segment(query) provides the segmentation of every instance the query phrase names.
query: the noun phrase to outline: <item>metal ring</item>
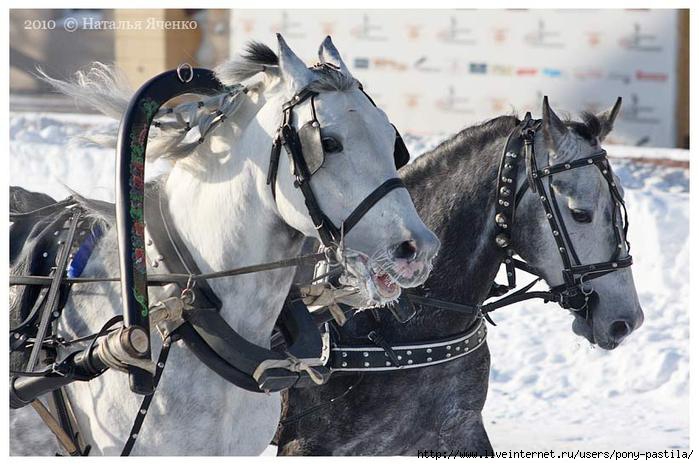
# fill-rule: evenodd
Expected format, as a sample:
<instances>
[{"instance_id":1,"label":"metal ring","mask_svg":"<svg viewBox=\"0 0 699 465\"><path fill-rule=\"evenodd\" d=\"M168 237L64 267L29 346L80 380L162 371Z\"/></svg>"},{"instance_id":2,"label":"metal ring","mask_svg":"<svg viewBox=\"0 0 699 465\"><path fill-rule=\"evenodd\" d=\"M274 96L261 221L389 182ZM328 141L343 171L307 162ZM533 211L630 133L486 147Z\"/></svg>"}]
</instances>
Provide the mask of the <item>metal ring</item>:
<instances>
[{"instance_id":1,"label":"metal ring","mask_svg":"<svg viewBox=\"0 0 699 465\"><path fill-rule=\"evenodd\" d=\"M580 291L583 295L587 297L591 295L595 291L590 279L586 281L585 282L585 278L592 273L584 273L580 276L579 281L579 283L578 287ZM586 283L589 287L589 291L585 289L585 285Z\"/></svg>"},{"instance_id":2,"label":"metal ring","mask_svg":"<svg viewBox=\"0 0 699 465\"><path fill-rule=\"evenodd\" d=\"M195 302L196 296L191 288L185 288L181 293L180 299L186 304L191 305Z\"/></svg>"},{"instance_id":3,"label":"metal ring","mask_svg":"<svg viewBox=\"0 0 699 465\"><path fill-rule=\"evenodd\" d=\"M188 83L192 81L194 73L193 68L189 63L183 63L178 66L176 70L177 76L180 81L184 83ZM182 78L182 70L184 69L188 69L189 71L189 75L187 79Z\"/></svg>"},{"instance_id":4,"label":"metal ring","mask_svg":"<svg viewBox=\"0 0 699 465\"><path fill-rule=\"evenodd\" d=\"M582 294L587 297L591 295L595 292L593 285L588 281L587 283L589 287L589 290L586 289L584 281L583 283L582 281L579 288Z\"/></svg>"}]
</instances>

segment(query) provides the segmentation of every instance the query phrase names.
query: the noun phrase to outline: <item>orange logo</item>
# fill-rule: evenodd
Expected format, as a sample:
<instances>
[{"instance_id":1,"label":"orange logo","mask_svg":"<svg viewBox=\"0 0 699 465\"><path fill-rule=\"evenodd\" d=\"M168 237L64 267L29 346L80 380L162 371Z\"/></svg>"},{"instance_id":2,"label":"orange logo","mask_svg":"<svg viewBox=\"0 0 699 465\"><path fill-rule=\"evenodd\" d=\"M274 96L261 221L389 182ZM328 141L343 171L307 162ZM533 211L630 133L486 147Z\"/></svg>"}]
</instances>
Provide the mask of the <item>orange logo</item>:
<instances>
[{"instance_id":1,"label":"orange logo","mask_svg":"<svg viewBox=\"0 0 699 465\"><path fill-rule=\"evenodd\" d=\"M255 24L255 20L251 19L241 19L243 30L246 33L251 33L254 29Z\"/></svg>"},{"instance_id":2,"label":"orange logo","mask_svg":"<svg viewBox=\"0 0 699 465\"><path fill-rule=\"evenodd\" d=\"M493 32L493 39L495 43L501 44L505 42L507 38L507 29L505 28L496 28Z\"/></svg>"}]
</instances>

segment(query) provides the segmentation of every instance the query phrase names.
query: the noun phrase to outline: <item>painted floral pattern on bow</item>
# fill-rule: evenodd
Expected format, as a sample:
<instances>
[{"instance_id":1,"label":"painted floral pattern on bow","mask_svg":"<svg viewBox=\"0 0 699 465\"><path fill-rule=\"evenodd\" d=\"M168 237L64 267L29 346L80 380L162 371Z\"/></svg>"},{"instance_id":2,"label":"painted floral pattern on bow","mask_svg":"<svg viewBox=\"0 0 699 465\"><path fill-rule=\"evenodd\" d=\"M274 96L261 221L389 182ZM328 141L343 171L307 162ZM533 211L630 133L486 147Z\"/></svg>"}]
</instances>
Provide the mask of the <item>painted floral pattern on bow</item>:
<instances>
[{"instance_id":1,"label":"painted floral pattern on bow","mask_svg":"<svg viewBox=\"0 0 699 465\"><path fill-rule=\"evenodd\" d=\"M129 200L129 212L132 223L131 234L132 260L134 268L134 279L133 296L140 306L142 316L148 317L146 265L145 238L144 203L145 171L145 151L150 124L160 105L155 101L145 97L138 106L143 112L144 124L134 128L130 136L130 145L131 155L130 159Z\"/></svg>"}]
</instances>

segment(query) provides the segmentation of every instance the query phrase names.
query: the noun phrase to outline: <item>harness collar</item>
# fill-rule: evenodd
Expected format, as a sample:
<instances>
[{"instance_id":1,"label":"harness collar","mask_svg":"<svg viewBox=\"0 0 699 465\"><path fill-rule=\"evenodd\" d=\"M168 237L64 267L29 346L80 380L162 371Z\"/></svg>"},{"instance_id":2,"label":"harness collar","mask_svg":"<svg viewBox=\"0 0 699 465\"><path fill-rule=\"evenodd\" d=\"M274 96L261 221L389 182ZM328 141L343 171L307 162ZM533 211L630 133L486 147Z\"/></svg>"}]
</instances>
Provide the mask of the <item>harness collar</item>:
<instances>
[{"instance_id":1,"label":"harness collar","mask_svg":"<svg viewBox=\"0 0 699 465\"><path fill-rule=\"evenodd\" d=\"M329 371L323 367L327 357L328 344L323 339L305 305L300 301L287 300L280 316L280 322L288 349L284 352L273 351L248 342L231 327L220 314L222 302L205 280L197 280L195 285L186 281L179 283L183 304L178 313L157 325L164 338L171 337L183 340L187 347L206 365L220 376L239 387L253 392L278 391L299 384L304 385L325 382ZM147 227L151 238L151 246L159 251L159 264L173 274L198 275L200 270L175 228L158 182L146 186L146 209L156 214L149 215ZM184 297L187 292L192 293L185 302Z\"/></svg>"}]
</instances>

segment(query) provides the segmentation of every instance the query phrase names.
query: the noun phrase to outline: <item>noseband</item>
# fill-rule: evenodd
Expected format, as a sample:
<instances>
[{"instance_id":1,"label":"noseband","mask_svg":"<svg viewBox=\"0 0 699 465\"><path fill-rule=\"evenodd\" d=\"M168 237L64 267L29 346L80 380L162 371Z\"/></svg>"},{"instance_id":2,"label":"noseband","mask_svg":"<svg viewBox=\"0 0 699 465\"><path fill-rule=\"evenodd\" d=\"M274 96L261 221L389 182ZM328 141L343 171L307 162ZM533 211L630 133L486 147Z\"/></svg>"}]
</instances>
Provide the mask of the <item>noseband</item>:
<instances>
[{"instance_id":1,"label":"noseband","mask_svg":"<svg viewBox=\"0 0 699 465\"><path fill-rule=\"evenodd\" d=\"M305 87L282 107L283 118L272 146L267 181L276 200L276 181L281 151L281 147L284 146L292 162L292 172L295 179L294 186L301 190L310 216L319 235L321 241L326 248L336 248L343 238L379 200L396 188L406 188L400 178L390 178L373 190L347 217L338 228L323 211L310 184L313 175L320 166L325 158L322 144L320 123L317 118L314 101L318 93ZM294 126L294 111L297 106L310 98L311 120L297 130ZM396 131L396 147L405 147ZM397 169L399 163L398 148L394 154Z\"/></svg>"},{"instance_id":2,"label":"noseband","mask_svg":"<svg viewBox=\"0 0 699 465\"><path fill-rule=\"evenodd\" d=\"M628 230L628 216L623 198L614 179L606 151L601 149L587 157L538 169L534 149L534 138L541 125L541 120L534 120L528 112L524 120L510 135L503 154L497 179L497 199L495 221L500 231L495 238L497 245L506 251L505 263L508 279L507 290L516 288L515 273L516 268L540 276L539 272L527 263L513 257L515 252L511 244L512 230L515 223L516 208L526 193L530 191L539 197L563 265L562 273L563 283L550 289L555 299L562 307L575 311L587 311L589 302L596 294L593 288L584 286L586 282L632 265L632 258L628 253L630 245L626 238ZM582 264L572 242L561 213L553 187L553 175L591 165L596 166L608 185L612 204L612 219L615 241L615 249L608 261L586 264ZM514 194L522 161L524 159L527 179ZM620 227L617 221L623 209L623 223ZM627 254L621 257L625 244ZM545 187L544 178L548 181Z\"/></svg>"}]
</instances>

